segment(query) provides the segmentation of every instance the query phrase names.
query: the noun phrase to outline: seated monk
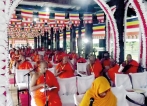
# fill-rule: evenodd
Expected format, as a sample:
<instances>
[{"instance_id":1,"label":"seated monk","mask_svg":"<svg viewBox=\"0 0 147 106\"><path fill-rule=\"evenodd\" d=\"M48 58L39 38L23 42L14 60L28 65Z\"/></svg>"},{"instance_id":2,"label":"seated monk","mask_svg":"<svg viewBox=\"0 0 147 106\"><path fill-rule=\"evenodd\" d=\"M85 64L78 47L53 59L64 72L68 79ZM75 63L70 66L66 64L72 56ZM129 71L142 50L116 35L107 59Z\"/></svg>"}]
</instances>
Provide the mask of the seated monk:
<instances>
[{"instance_id":1,"label":"seated monk","mask_svg":"<svg viewBox=\"0 0 147 106\"><path fill-rule=\"evenodd\" d=\"M56 64L61 62L62 60L62 55L60 55L58 51L55 51L55 56L54 54L53 62Z\"/></svg>"},{"instance_id":2,"label":"seated monk","mask_svg":"<svg viewBox=\"0 0 147 106\"><path fill-rule=\"evenodd\" d=\"M29 70L33 68L30 62L27 61L24 55L20 55L20 60L22 60L18 63L17 64L16 68L19 69L29 69Z\"/></svg>"},{"instance_id":3,"label":"seated monk","mask_svg":"<svg viewBox=\"0 0 147 106\"><path fill-rule=\"evenodd\" d=\"M16 50L15 53L12 54L12 57L10 63L10 69L14 66L12 65L16 66L16 64L19 60L20 55L18 50Z\"/></svg>"},{"instance_id":4,"label":"seated monk","mask_svg":"<svg viewBox=\"0 0 147 106\"><path fill-rule=\"evenodd\" d=\"M91 87L86 93L83 98L79 106L113 106L117 106L117 99L113 93L112 94L111 88L109 84L109 83L105 77L101 76L101 77L96 78L93 83ZM94 99L92 104L90 105L90 101L92 97Z\"/></svg>"},{"instance_id":5,"label":"seated monk","mask_svg":"<svg viewBox=\"0 0 147 106\"><path fill-rule=\"evenodd\" d=\"M108 70L110 66L111 62L110 63L109 53L107 52L106 51L103 55L103 59L102 57L101 62L103 69L104 69Z\"/></svg>"},{"instance_id":6,"label":"seated monk","mask_svg":"<svg viewBox=\"0 0 147 106\"><path fill-rule=\"evenodd\" d=\"M48 66L47 68L47 63L44 61L42 61L42 63L41 61L37 72L33 74L31 81L30 88L31 92L35 93L34 94L34 101L35 99L36 106L62 106L62 104L60 98L58 94L59 89L59 85L56 78L55 77L51 72L47 70ZM44 88L47 87L58 87L51 90L47 90L46 92L42 91L40 91ZM48 101L48 105L46 105L46 98ZM44 77L45 75L45 79Z\"/></svg>"},{"instance_id":7,"label":"seated monk","mask_svg":"<svg viewBox=\"0 0 147 106\"><path fill-rule=\"evenodd\" d=\"M55 75L61 78L69 78L74 76L74 70L75 70L73 65L70 61L67 56L64 56L63 60L61 61L63 62L61 62L56 66L55 71Z\"/></svg>"},{"instance_id":8,"label":"seated monk","mask_svg":"<svg viewBox=\"0 0 147 106\"><path fill-rule=\"evenodd\" d=\"M77 57L76 62L79 63L86 63L86 59L82 57L77 55Z\"/></svg>"},{"instance_id":9,"label":"seated monk","mask_svg":"<svg viewBox=\"0 0 147 106\"><path fill-rule=\"evenodd\" d=\"M87 68L87 74L90 75L93 73L94 73L95 77L95 78L99 77L102 70L102 66L100 62L95 59L97 58L93 55L90 55L89 58L89 62L91 62L87 65L86 70Z\"/></svg>"},{"instance_id":10,"label":"seated monk","mask_svg":"<svg viewBox=\"0 0 147 106\"><path fill-rule=\"evenodd\" d=\"M32 60L35 62L39 61L39 56L38 51L35 51L33 55Z\"/></svg>"},{"instance_id":11,"label":"seated monk","mask_svg":"<svg viewBox=\"0 0 147 106\"><path fill-rule=\"evenodd\" d=\"M122 71L122 72L126 74L133 73L137 73L137 72L139 65L137 61L133 60L131 54L128 54L127 56L127 60L126 61L122 63L123 68L124 67Z\"/></svg>"},{"instance_id":12,"label":"seated monk","mask_svg":"<svg viewBox=\"0 0 147 106\"><path fill-rule=\"evenodd\" d=\"M49 58L48 55L44 55L44 59L48 64L48 68L52 68L53 67L52 63L51 63Z\"/></svg>"},{"instance_id":13,"label":"seated monk","mask_svg":"<svg viewBox=\"0 0 147 106\"><path fill-rule=\"evenodd\" d=\"M70 55L69 57L72 61L72 59L77 59L77 55L74 50Z\"/></svg>"},{"instance_id":14,"label":"seated monk","mask_svg":"<svg viewBox=\"0 0 147 106\"><path fill-rule=\"evenodd\" d=\"M35 67L39 67L39 65L41 61L44 61L44 59L42 55L38 55L38 61L36 63Z\"/></svg>"},{"instance_id":15,"label":"seated monk","mask_svg":"<svg viewBox=\"0 0 147 106\"><path fill-rule=\"evenodd\" d=\"M111 61L110 69L108 71L108 76L113 83L114 85L115 81L115 73L120 73L118 72L119 68L120 68L118 64L117 65L115 61L114 60L114 59L109 60Z\"/></svg>"}]
</instances>

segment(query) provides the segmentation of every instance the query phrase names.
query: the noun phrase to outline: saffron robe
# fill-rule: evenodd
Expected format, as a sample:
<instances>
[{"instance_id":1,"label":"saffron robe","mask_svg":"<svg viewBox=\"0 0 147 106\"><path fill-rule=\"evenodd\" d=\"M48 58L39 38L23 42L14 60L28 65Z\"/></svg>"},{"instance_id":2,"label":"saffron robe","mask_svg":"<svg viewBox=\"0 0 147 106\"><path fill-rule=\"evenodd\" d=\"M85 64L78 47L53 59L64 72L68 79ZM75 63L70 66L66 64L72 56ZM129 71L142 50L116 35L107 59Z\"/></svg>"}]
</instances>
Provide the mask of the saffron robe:
<instances>
[{"instance_id":1,"label":"saffron robe","mask_svg":"<svg viewBox=\"0 0 147 106\"><path fill-rule=\"evenodd\" d=\"M63 62L59 63L56 67L56 69L58 72L65 71L58 76L61 78L69 78L74 76L74 71L69 63L63 64L61 63Z\"/></svg>"},{"instance_id":2,"label":"saffron robe","mask_svg":"<svg viewBox=\"0 0 147 106\"><path fill-rule=\"evenodd\" d=\"M47 91L47 95L48 99L49 103L48 101L48 106L62 106L62 104L60 98L58 94L59 89L59 85L56 78L55 77L50 71L46 71L45 78L46 76L46 84L50 87L58 87L50 91ZM45 104L46 98L45 93L40 91L43 87L39 89L38 88L35 92L34 90L34 96L35 102L37 106L45 106ZM36 83L36 85L38 85L44 83L45 83L44 80L44 75L43 75L39 77Z\"/></svg>"}]
</instances>

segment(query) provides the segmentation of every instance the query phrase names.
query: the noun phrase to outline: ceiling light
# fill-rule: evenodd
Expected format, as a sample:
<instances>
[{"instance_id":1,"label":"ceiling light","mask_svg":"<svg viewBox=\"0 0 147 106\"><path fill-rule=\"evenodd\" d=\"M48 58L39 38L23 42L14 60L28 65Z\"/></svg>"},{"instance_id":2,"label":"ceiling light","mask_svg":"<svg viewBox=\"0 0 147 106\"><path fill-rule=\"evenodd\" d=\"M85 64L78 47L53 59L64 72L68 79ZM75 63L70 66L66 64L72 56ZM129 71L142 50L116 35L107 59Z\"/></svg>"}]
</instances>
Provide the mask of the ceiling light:
<instances>
[{"instance_id":1,"label":"ceiling light","mask_svg":"<svg viewBox=\"0 0 147 106\"><path fill-rule=\"evenodd\" d=\"M37 18L34 18L35 23L37 20Z\"/></svg>"},{"instance_id":2,"label":"ceiling light","mask_svg":"<svg viewBox=\"0 0 147 106\"><path fill-rule=\"evenodd\" d=\"M88 43L89 41L86 37L84 40L84 43Z\"/></svg>"},{"instance_id":3,"label":"ceiling light","mask_svg":"<svg viewBox=\"0 0 147 106\"><path fill-rule=\"evenodd\" d=\"M46 11L49 12L49 8L47 7L46 6Z\"/></svg>"}]
</instances>

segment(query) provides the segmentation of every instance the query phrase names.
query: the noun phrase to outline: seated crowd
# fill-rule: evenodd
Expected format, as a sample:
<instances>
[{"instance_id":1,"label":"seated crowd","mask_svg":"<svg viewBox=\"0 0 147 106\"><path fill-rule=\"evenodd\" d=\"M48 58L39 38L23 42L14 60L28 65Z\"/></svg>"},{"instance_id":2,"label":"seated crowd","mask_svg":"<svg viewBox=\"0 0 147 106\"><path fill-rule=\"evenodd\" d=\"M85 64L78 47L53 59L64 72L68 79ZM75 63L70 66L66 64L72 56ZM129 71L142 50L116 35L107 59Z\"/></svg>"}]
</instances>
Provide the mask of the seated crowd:
<instances>
[{"instance_id":1,"label":"seated crowd","mask_svg":"<svg viewBox=\"0 0 147 106\"><path fill-rule=\"evenodd\" d=\"M66 53L66 52L62 50L58 51L46 50L34 50L29 47L25 47L27 48L11 49L10 52L10 73L12 73L11 68L15 67L18 69L33 70L34 68L35 72L36 73L32 73L31 79L30 90L35 93L34 94L35 102L37 106L44 106L46 102L45 93L39 91L46 86L52 87L56 87L58 88L46 92L47 97L50 101L48 106L62 106L62 105L58 92L60 88L57 80L56 77L63 78L69 78L75 76L80 76L81 74L89 76L89 75L94 74L95 78L95 79L91 87L86 93L82 101L81 102L80 106L89 106L89 102L87 102L92 96L95 100L93 106L109 106L116 106L116 102L117 102L116 98L113 94L110 89L110 87L115 85L115 73L121 73L125 74L132 73L137 73L137 72L139 65L136 61L132 59L132 55L128 54L126 60L120 65L113 59L110 58L108 52L105 52L102 59L100 60L94 55L89 55L88 60L80 56L73 51L72 53ZM86 70L86 72L82 71L80 71L80 75L76 73L77 67L77 63L87 63ZM55 68L54 73L46 70L48 70L53 67ZM39 54L39 51L44 51L43 55ZM46 77L46 85L44 85L44 77ZM30 63L32 62L36 63L34 64ZM121 71L120 69L121 66Z\"/></svg>"}]
</instances>

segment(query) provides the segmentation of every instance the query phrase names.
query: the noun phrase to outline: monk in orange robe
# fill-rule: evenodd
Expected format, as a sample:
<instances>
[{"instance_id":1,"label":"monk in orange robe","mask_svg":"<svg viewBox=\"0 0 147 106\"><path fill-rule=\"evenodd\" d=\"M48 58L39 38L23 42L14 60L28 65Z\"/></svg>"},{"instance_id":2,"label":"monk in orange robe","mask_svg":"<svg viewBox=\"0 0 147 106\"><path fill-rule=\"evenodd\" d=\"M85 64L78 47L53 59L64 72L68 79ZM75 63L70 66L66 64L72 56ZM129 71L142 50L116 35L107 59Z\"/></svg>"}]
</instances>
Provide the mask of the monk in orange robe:
<instances>
[{"instance_id":1,"label":"monk in orange robe","mask_svg":"<svg viewBox=\"0 0 147 106\"><path fill-rule=\"evenodd\" d=\"M122 66L124 67L123 72L126 74L133 73L137 73L137 72L139 65L137 61L133 60L131 54L128 54L127 56L127 60L124 62L123 62Z\"/></svg>"},{"instance_id":2,"label":"monk in orange robe","mask_svg":"<svg viewBox=\"0 0 147 106\"><path fill-rule=\"evenodd\" d=\"M47 63L44 61L43 60L40 64L37 72L33 74L31 81L30 88L30 89L34 94L34 98L36 105L37 106L62 106L62 104L60 98L58 94L59 89L59 85L57 80L53 74L49 71L47 69ZM44 88L47 87L57 87L51 90L43 91L41 90ZM46 100L48 101L48 105L46 105Z\"/></svg>"},{"instance_id":3,"label":"monk in orange robe","mask_svg":"<svg viewBox=\"0 0 147 106\"><path fill-rule=\"evenodd\" d=\"M120 72L118 72L118 71L120 67L117 63L116 65L116 63L112 58L111 61L111 65L109 70L108 71L108 76L113 83L114 85L115 81L115 74Z\"/></svg>"},{"instance_id":4,"label":"monk in orange robe","mask_svg":"<svg viewBox=\"0 0 147 106\"><path fill-rule=\"evenodd\" d=\"M40 61L39 60L39 56L38 51L35 51L33 56L32 59L34 62Z\"/></svg>"},{"instance_id":5,"label":"monk in orange robe","mask_svg":"<svg viewBox=\"0 0 147 106\"><path fill-rule=\"evenodd\" d=\"M62 61L62 62L57 65L55 69L55 75L61 78L69 78L74 76L74 70L75 70L73 65L70 61L67 56L65 56Z\"/></svg>"},{"instance_id":6,"label":"monk in orange robe","mask_svg":"<svg viewBox=\"0 0 147 106\"><path fill-rule=\"evenodd\" d=\"M74 50L70 55L70 59L77 59L78 56L77 55Z\"/></svg>"},{"instance_id":7,"label":"monk in orange robe","mask_svg":"<svg viewBox=\"0 0 147 106\"><path fill-rule=\"evenodd\" d=\"M19 62L19 57L20 57L19 53L16 49L15 53L12 54L12 57L10 63L10 69L12 69L13 65L16 65L15 62L16 64L18 60Z\"/></svg>"},{"instance_id":8,"label":"monk in orange robe","mask_svg":"<svg viewBox=\"0 0 147 106\"><path fill-rule=\"evenodd\" d=\"M109 57L109 53L107 52L105 52L103 56L105 58L101 59L101 63L103 68L104 69L108 70L110 66L111 62Z\"/></svg>"},{"instance_id":9,"label":"monk in orange robe","mask_svg":"<svg viewBox=\"0 0 147 106\"><path fill-rule=\"evenodd\" d=\"M53 66L50 61L48 55L44 55L44 59L48 64L48 68L52 68Z\"/></svg>"},{"instance_id":10,"label":"monk in orange robe","mask_svg":"<svg viewBox=\"0 0 147 106\"><path fill-rule=\"evenodd\" d=\"M78 57L76 61L78 62L76 63L86 63L86 59L82 57Z\"/></svg>"},{"instance_id":11,"label":"monk in orange robe","mask_svg":"<svg viewBox=\"0 0 147 106\"><path fill-rule=\"evenodd\" d=\"M62 61L62 57L57 50L56 52L55 50L55 56L54 54L53 62L56 64Z\"/></svg>"},{"instance_id":12,"label":"monk in orange robe","mask_svg":"<svg viewBox=\"0 0 147 106\"><path fill-rule=\"evenodd\" d=\"M20 55L20 60L22 60L18 63L17 64L17 69L30 69L28 70L32 69L33 69L33 68L30 62L26 61L26 59L24 55Z\"/></svg>"},{"instance_id":13,"label":"monk in orange robe","mask_svg":"<svg viewBox=\"0 0 147 106\"><path fill-rule=\"evenodd\" d=\"M90 55L89 60L90 63L88 64L86 70L87 68L87 74L90 75L93 73L94 73L95 77L96 78L100 76L102 70L102 66L100 62L95 59L97 58L93 55Z\"/></svg>"}]
</instances>

